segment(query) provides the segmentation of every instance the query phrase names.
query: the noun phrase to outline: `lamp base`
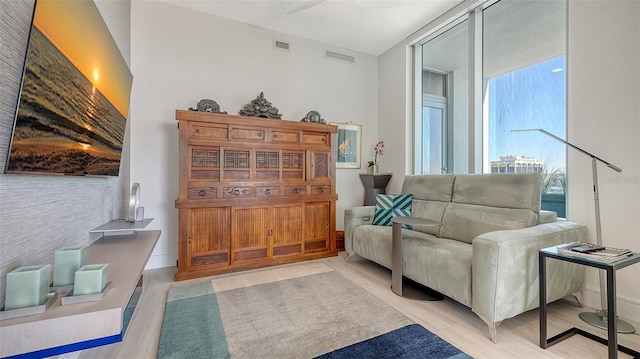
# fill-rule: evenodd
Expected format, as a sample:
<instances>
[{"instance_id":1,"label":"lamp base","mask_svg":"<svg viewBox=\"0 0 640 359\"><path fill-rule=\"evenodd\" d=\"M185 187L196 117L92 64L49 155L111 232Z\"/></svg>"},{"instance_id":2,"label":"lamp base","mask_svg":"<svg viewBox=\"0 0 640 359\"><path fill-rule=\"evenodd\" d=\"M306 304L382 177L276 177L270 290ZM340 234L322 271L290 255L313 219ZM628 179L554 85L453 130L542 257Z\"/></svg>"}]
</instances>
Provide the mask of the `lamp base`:
<instances>
[{"instance_id":1,"label":"lamp base","mask_svg":"<svg viewBox=\"0 0 640 359\"><path fill-rule=\"evenodd\" d=\"M579 314L579 317L585 322L596 327L606 330L608 329L607 311L603 310L602 311L592 312L583 312ZM635 332L635 327L625 321L621 319L617 318L617 333L630 334Z\"/></svg>"}]
</instances>

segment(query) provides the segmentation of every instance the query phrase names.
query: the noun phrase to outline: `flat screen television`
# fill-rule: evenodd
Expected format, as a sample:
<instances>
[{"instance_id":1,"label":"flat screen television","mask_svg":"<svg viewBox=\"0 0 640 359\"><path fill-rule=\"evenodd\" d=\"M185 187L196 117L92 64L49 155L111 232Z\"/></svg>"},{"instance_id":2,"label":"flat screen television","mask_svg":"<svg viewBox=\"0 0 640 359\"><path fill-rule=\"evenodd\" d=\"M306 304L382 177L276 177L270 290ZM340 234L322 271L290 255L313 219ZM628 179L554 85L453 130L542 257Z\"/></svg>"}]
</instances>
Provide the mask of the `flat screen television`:
<instances>
[{"instance_id":1,"label":"flat screen television","mask_svg":"<svg viewBox=\"0 0 640 359\"><path fill-rule=\"evenodd\" d=\"M93 1L37 0L35 6L10 147L4 173L31 173L77 175L118 176L119 171L133 77L99 11Z\"/></svg>"}]
</instances>

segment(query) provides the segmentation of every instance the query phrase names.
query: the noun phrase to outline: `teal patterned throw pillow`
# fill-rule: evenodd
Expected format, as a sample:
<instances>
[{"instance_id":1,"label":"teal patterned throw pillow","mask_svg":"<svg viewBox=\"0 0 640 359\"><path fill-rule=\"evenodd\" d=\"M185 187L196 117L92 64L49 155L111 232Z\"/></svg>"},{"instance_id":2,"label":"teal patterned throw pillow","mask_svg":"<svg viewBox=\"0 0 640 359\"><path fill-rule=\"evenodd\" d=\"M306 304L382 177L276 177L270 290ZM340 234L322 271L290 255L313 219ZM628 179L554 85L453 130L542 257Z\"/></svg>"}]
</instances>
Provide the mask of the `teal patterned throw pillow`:
<instances>
[{"instance_id":1,"label":"teal patterned throw pillow","mask_svg":"<svg viewBox=\"0 0 640 359\"><path fill-rule=\"evenodd\" d=\"M392 218L398 216L411 216L412 204L412 194L398 195L378 194L376 197L373 224L375 225L388 226L392 226Z\"/></svg>"}]
</instances>

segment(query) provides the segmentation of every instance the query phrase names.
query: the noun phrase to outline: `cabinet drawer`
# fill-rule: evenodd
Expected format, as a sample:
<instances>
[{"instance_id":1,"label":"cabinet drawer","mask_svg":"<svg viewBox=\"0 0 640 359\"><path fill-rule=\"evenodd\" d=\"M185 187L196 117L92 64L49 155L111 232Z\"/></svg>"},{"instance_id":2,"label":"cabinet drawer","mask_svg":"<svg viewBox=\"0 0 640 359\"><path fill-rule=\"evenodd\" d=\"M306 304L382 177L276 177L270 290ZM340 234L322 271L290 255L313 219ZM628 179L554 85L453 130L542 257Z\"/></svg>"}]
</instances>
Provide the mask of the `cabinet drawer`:
<instances>
[{"instance_id":1,"label":"cabinet drawer","mask_svg":"<svg viewBox=\"0 0 640 359\"><path fill-rule=\"evenodd\" d=\"M252 195L252 191L250 187L224 187L223 190L223 198L236 198L251 197Z\"/></svg>"},{"instance_id":2,"label":"cabinet drawer","mask_svg":"<svg viewBox=\"0 0 640 359\"><path fill-rule=\"evenodd\" d=\"M189 136L193 138L221 139L228 139L228 127L224 125L215 125L200 123L191 123L189 126Z\"/></svg>"},{"instance_id":3,"label":"cabinet drawer","mask_svg":"<svg viewBox=\"0 0 640 359\"><path fill-rule=\"evenodd\" d=\"M314 132L305 132L303 135L303 143L306 144L320 144L329 146L330 144L329 135L328 133Z\"/></svg>"},{"instance_id":4,"label":"cabinet drawer","mask_svg":"<svg viewBox=\"0 0 640 359\"><path fill-rule=\"evenodd\" d=\"M266 128L239 127L233 126L230 131L230 139L235 140L244 140L261 141L265 141L266 137Z\"/></svg>"},{"instance_id":5,"label":"cabinet drawer","mask_svg":"<svg viewBox=\"0 0 640 359\"><path fill-rule=\"evenodd\" d=\"M307 195L307 190L306 186L286 186L285 189L285 194L286 196L297 195Z\"/></svg>"},{"instance_id":6,"label":"cabinet drawer","mask_svg":"<svg viewBox=\"0 0 640 359\"><path fill-rule=\"evenodd\" d=\"M224 266L228 266L229 262L229 255L226 251L222 253L216 253L208 255L194 256L191 257L191 268L194 270L202 269L199 267Z\"/></svg>"},{"instance_id":7,"label":"cabinet drawer","mask_svg":"<svg viewBox=\"0 0 640 359\"><path fill-rule=\"evenodd\" d=\"M278 143L286 143L299 144L301 141L300 131L290 131L272 130L270 134L270 141Z\"/></svg>"},{"instance_id":8,"label":"cabinet drawer","mask_svg":"<svg viewBox=\"0 0 640 359\"><path fill-rule=\"evenodd\" d=\"M268 197L279 196L280 194L280 188L278 187L268 186L270 187L256 187L256 197Z\"/></svg>"},{"instance_id":9,"label":"cabinet drawer","mask_svg":"<svg viewBox=\"0 0 640 359\"><path fill-rule=\"evenodd\" d=\"M187 199L213 199L217 198L218 189L215 187L197 187L195 188L188 188L187 193Z\"/></svg>"},{"instance_id":10,"label":"cabinet drawer","mask_svg":"<svg viewBox=\"0 0 640 359\"><path fill-rule=\"evenodd\" d=\"M311 194L314 195L331 194L331 186L325 185L320 185L316 186L312 186L311 189Z\"/></svg>"}]
</instances>

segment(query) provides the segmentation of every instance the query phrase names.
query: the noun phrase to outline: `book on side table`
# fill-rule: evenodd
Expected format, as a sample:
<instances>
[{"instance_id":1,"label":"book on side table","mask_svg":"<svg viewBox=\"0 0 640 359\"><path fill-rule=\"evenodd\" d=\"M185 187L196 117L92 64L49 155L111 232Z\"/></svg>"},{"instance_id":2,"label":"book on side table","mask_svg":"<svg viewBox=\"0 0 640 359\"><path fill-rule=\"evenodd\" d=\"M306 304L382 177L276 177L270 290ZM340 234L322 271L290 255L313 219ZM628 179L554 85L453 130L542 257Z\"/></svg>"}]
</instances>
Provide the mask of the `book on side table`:
<instances>
[{"instance_id":1,"label":"book on side table","mask_svg":"<svg viewBox=\"0 0 640 359\"><path fill-rule=\"evenodd\" d=\"M557 247L558 252L564 254L610 263L622 259L634 253L631 250L627 249L607 247L585 242L573 242Z\"/></svg>"}]
</instances>

